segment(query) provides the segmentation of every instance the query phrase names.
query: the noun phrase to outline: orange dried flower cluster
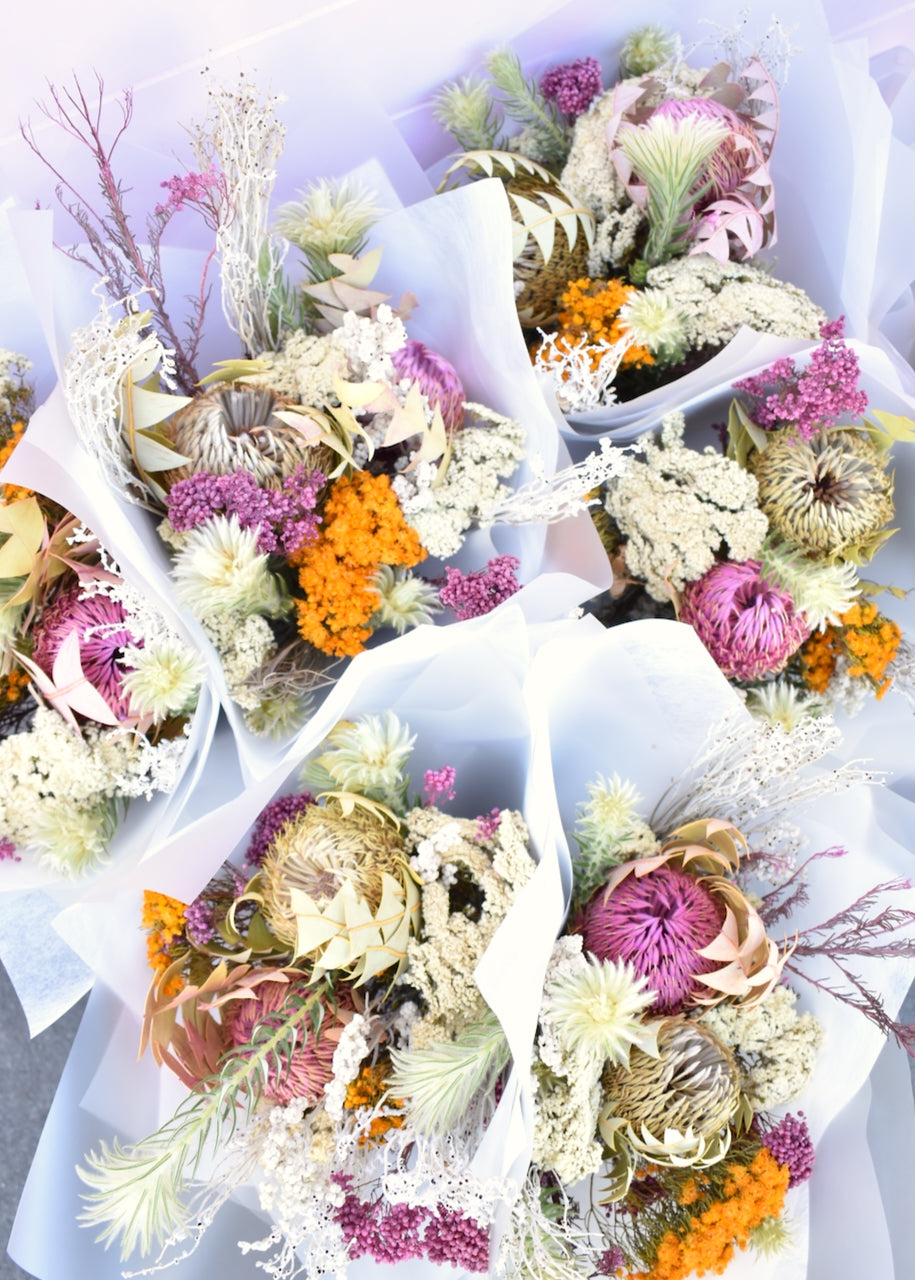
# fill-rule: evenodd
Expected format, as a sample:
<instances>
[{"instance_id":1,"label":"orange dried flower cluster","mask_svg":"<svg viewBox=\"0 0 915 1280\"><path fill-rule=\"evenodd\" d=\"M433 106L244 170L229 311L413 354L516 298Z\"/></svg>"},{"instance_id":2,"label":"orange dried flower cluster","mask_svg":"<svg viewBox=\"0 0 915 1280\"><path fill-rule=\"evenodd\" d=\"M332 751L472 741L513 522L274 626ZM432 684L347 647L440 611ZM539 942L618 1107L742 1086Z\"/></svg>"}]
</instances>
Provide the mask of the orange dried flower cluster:
<instances>
[{"instance_id":1,"label":"orange dried flower cluster","mask_svg":"<svg viewBox=\"0 0 915 1280\"><path fill-rule=\"evenodd\" d=\"M25 428L21 422L13 422L10 427L10 436L0 447L0 470L5 466L23 435ZM13 484L4 484L2 488L2 502L6 505L32 496L32 490Z\"/></svg>"},{"instance_id":2,"label":"orange dried flower cluster","mask_svg":"<svg viewBox=\"0 0 915 1280\"><path fill-rule=\"evenodd\" d=\"M385 1064L380 1064L364 1066L353 1081L348 1085L343 1106L350 1111L362 1107L375 1107L385 1095L388 1072ZM370 1123L368 1129L359 1136L359 1146L366 1146L378 1141L392 1128L401 1128L403 1123L403 1115L385 1115L375 1117ZM403 1104L401 1099L389 1099L389 1105L399 1107Z\"/></svg>"},{"instance_id":3,"label":"orange dried flower cluster","mask_svg":"<svg viewBox=\"0 0 915 1280\"><path fill-rule=\"evenodd\" d=\"M158 976L177 958L169 949L171 944L183 934L185 927L185 915L186 905L178 900L156 892L144 890L142 916L142 926L147 932L147 952L149 965ZM169 995L177 994L182 984L180 978L176 978L164 994Z\"/></svg>"},{"instance_id":4,"label":"orange dried flower cluster","mask_svg":"<svg viewBox=\"0 0 915 1280\"><path fill-rule=\"evenodd\" d=\"M27 673L18 668L14 667L6 675L0 675L0 704L10 704L19 700L23 693L28 687L30 679Z\"/></svg>"},{"instance_id":5,"label":"orange dried flower cluster","mask_svg":"<svg viewBox=\"0 0 915 1280\"><path fill-rule=\"evenodd\" d=\"M824 693L834 673L838 656L843 655L849 660L848 675L866 679L873 685L878 701L886 692L893 681L885 672L898 651L901 638L900 628L893 622L880 614L872 601L858 601L840 617L841 627L829 626L822 632L816 633L802 646L801 657L803 678L809 687L819 693Z\"/></svg>"},{"instance_id":6,"label":"orange dried flower cluster","mask_svg":"<svg viewBox=\"0 0 915 1280\"><path fill-rule=\"evenodd\" d=\"M411 567L426 556L417 534L405 521L387 476L359 472L334 482L323 512L323 522L318 540L305 545L293 560L299 569L298 579L305 598L297 601L298 629L302 637L322 652L335 656L353 656L362 650L372 631L368 622L379 603L370 583L380 565Z\"/></svg>"},{"instance_id":7,"label":"orange dried flower cluster","mask_svg":"<svg viewBox=\"0 0 915 1280\"><path fill-rule=\"evenodd\" d=\"M714 1202L697 1217L690 1218L688 1231L681 1237L671 1230L664 1235L658 1247L656 1260L650 1271L633 1276L631 1280L684 1280L694 1272L699 1276L723 1273L733 1257L735 1244L742 1249L746 1248L752 1231L767 1218L776 1217L782 1212L789 1179L788 1166L778 1164L767 1148L761 1148L750 1165L728 1164L724 1188L725 1198ZM703 1193L695 1178L687 1183L681 1197L682 1204L694 1203Z\"/></svg>"},{"instance_id":8,"label":"orange dried flower cluster","mask_svg":"<svg viewBox=\"0 0 915 1280\"><path fill-rule=\"evenodd\" d=\"M567 350L583 338L596 345L589 353L592 372L596 372L604 353L596 346L602 339L614 344L623 337L626 330L618 315L621 308L638 290L616 278L594 281L587 277L570 282L561 299L561 309L559 313L560 331L556 344L563 350ZM647 347L634 345L629 347L622 359L622 367L650 365L654 363L654 357Z\"/></svg>"}]
</instances>

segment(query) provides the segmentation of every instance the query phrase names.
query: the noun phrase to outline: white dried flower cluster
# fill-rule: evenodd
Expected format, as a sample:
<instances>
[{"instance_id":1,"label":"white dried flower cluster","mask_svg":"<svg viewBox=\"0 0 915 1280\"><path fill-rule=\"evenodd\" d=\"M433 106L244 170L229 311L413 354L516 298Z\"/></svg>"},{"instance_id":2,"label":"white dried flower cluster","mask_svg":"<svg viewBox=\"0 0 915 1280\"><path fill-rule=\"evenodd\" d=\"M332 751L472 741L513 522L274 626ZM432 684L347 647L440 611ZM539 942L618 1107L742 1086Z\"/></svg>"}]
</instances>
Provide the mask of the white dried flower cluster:
<instances>
[{"instance_id":1,"label":"white dried flower cluster","mask_svg":"<svg viewBox=\"0 0 915 1280\"><path fill-rule=\"evenodd\" d=\"M836 656L836 662L826 690L826 695L832 707L839 708L848 718L853 718L860 714L873 698L873 687L868 680L858 675L850 675L852 663L847 654L840 651Z\"/></svg>"},{"instance_id":2,"label":"white dried flower cluster","mask_svg":"<svg viewBox=\"0 0 915 1280\"><path fill-rule=\"evenodd\" d=\"M915 710L915 646L906 637L902 635L896 655L887 668L887 673L892 679L891 689L905 698L910 706Z\"/></svg>"},{"instance_id":3,"label":"white dried flower cluster","mask_svg":"<svg viewBox=\"0 0 915 1280\"><path fill-rule=\"evenodd\" d=\"M387 304L380 304L374 318L359 315L351 310L344 313L339 341L348 362L351 380L360 381L378 381L392 386L398 381L391 356L408 342L408 335L402 320Z\"/></svg>"},{"instance_id":4,"label":"white dried flower cluster","mask_svg":"<svg viewBox=\"0 0 915 1280\"><path fill-rule=\"evenodd\" d=\"M243 618L229 615L211 615L201 620L204 629L219 655L229 694L244 710L253 710L259 705L260 696L248 683L254 674L276 651L275 639L266 619L256 613Z\"/></svg>"},{"instance_id":5,"label":"white dried flower cluster","mask_svg":"<svg viewBox=\"0 0 915 1280\"><path fill-rule=\"evenodd\" d=\"M430 555L446 559L460 549L464 532L474 523L486 523L509 490L500 480L512 475L524 456L524 431L520 424L473 403L466 403L465 411L493 424L489 426L466 426L453 436L453 446L446 473L440 484L436 484L439 467L438 462L422 463L413 471L401 473L393 479L392 486L406 521L413 527Z\"/></svg>"},{"instance_id":6,"label":"white dried flower cluster","mask_svg":"<svg viewBox=\"0 0 915 1280\"><path fill-rule=\"evenodd\" d=\"M327 335L311 335L300 329L284 334L282 348L276 352L266 351L259 354L256 359L265 366L261 371L244 375L239 381L252 386L264 386L305 405L321 405L333 396L333 377L345 371L345 358L339 329Z\"/></svg>"},{"instance_id":7,"label":"white dried flower cluster","mask_svg":"<svg viewBox=\"0 0 915 1280\"><path fill-rule=\"evenodd\" d=\"M823 1027L811 1012L798 1013L795 1008L797 995L791 988L781 985L773 988L763 1000L749 1009L721 1004L702 1016L701 1021L729 1047L736 1051L741 1074L741 1087L755 1111L765 1110L794 1100L805 1090L816 1064L817 1052L823 1040Z\"/></svg>"},{"instance_id":8,"label":"white dried flower cluster","mask_svg":"<svg viewBox=\"0 0 915 1280\"><path fill-rule=\"evenodd\" d=\"M0 800L0 830L15 846L34 848L41 862L62 876L80 875L104 859L113 802L118 798L150 797L155 791L172 791L177 783L186 746L185 737L154 744L129 730L88 727L81 736L73 733L54 709L39 705L30 730L11 735L0 742L0 765L6 782Z\"/></svg>"},{"instance_id":9,"label":"white dried flower cluster","mask_svg":"<svg viewBox=\"0 0 915 1280\"><path fill-rule=\"evenodd\" d=\"M145 378L157 370L166 385L171 385L174 371L173 353L165 348L149 324L149 315L133 310L125 317L114 318L106 300L102 297L98 314L90 325L76 330L72 335L70 352L65 365L64 383L69 412L80 441L91 456L97 458L109 484L131 502L142 503L151 496L149 489L135 474L132 458L121 429L123 380L131 366L142 365ZM127 299L133 307L135 299Z\"/></svg>"},{"instance_id":10,"label":"white dried flower cluster","mask_svg":"<svg viewBox=\"0 0 915 1280\"><path fill-rule=\"evenodd\" d=\"M612 343L602 338L595 342L586 336L571 343L566 336L539 330L542 339L534 355L534 370L549 379L558 404L564 413L579 413L615 403L616 397L614 382L623 358L631 343L631 336ZM595 352L602 352L596 370L592 368L592 358Z\"/></svg>"},{"instance_id":11,"label":"white dried flower cluster","mask_svg":"<svg viewBox=\"0 0 915 1280\"><path fill-rule=\"evenodd\" d=\"M805 718L819 716L828 711L828 699L816 693L806 693L781 678L751 689L747 693L747 707L753 715L759 716L771 723L781 725L785 731L790 732Z\"/></svg>"},{"instance_id":12,"label":"white dried flower cluster","mask_svg":"<svg viewBox=\"0 0 915 1280\"><path fill-rule=\"evenodd\" d=\"M766 851L772 874L779 880L790 871L803 841L799 828L786 817L825 795L842 793L859 784L876 782L874 773L851 764L812 773L811 768L836 748L843 737L831 716L804 719L788 733L782 726L752 717L743 708L735 709L711 729L692 764L673 783L649 819L654 830L669 831L689 821L713 813L725 813L755 849ZM754 872L762 874L766 866L755 859Z\"/></svg>"},{"instance_id":13,"label":"white dried flower cluster","mask_svg":"<svg viewBox=\"0 0 915 1280\"><path fill-rule=\"evenodd\" d=\"M659 442L651 432L637 441L646 459L644 464L634 462L609 483L604 504L627 540L625 551L628 572L645 580L647 590L655 600L664 601L688 582L698 579L712 566L723 541L735 561L751 559L761 548L768 529L768 521L757 505L758 487L755 478L711 447L701 453L684 445L685 417L680 411L663 418Z\"/></svg>"},{"instance_id":14,"label":"white dried flower cluster","mask_svg":"<svg viewBox=\"0 0 915 1280\"><path fill-rule=\"evenodd\" d=\"M405 819L407 830L405 846L409 855L443 828L447 830L447 861L441 867L455 870L423 884L421 891L422 939L411 939L408 945L407 981L423 998L426 1013L412 1025L412 1048L418 1048L452 1038L467 1025L483 1018L487 1007L471 975L515 897L534 872L534 863L527 845L528 831L519 813L503 809L495 835L484 843L477 839L477 822L443 814L434 807L412 810ZM451 907L451 893L455 877L473 887L473 901L481 904L468 915Z\"/></svg>"},{"instance_id":15,"label":"white dried flower cluster","mask_svg":"<svg viewBox=\"0 0 915 1280\"><path fill-rule=\"evenodd\" d=\"M21 389L23 376L32 366L32 362L22 355L5 348L0 348L0 419L11 413L16 395Z\"/></svg>"},{"instance_id":16,"label":"white dried flower cluster","mask_svg":"<svg viewBox=\"0 0 915 1280\"><path fill-rule=\"evenodd\" d=\"M328 1117L335 1122L343 1118L345 1099L348 1085L357 1077L362 1062L370 1051L366 1032L368 1020L362 1013L356 1013L343 1029L333 1055L332 1064L332 1078L324 1087L324 1109Z\"/></svg>"},{"instance_id":17,"label":"white dried flower cluster","mask_svg":"<svg viewBox=\"0 0 915 1280\"><path fill-rule=\"evenodd\" d=\"M653 268L647 273L647 285L664 293L684 317L687 345L694 349L723 345L736 335L741 326L789 338L814 341L819 338L820 326L828 317L799 287L775 279L760 267L740 262L721 263L707 254L696 254L674 259Z\"/></svg>"}]
</instances>

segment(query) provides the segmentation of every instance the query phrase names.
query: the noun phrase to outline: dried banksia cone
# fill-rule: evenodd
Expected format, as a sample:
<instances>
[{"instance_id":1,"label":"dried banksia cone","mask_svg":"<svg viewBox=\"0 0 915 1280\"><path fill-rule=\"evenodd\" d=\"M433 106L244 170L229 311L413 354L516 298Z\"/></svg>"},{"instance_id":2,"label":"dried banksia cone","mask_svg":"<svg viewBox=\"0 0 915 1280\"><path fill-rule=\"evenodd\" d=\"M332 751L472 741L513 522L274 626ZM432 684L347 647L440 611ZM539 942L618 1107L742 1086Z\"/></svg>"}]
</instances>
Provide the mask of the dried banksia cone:
<instances>
[{"instance_id":1,"label":"dried banksia cone","mask_svg":"<svg viewBox=\"0 0 915 1280\"><path fill-rule=\"evenodd\" d=\"M419 890L409 870L399 830L379 806L357 806L348 811L333 799L326 805L311 805L280 830L263 858L261 877L264 915L273 933L293 950L294 957L311 959L316 973L338 969L361 982L405 960L407 941L418 920Z\"/></svg>"},{"instance_id":2,"label":"dried banksia cone","mask_svg":"<svg viewBox=\"0 0 915 1280\"><path fill-rule=\"evenodd\" d=\"M445 185L457 170L464 169L473 174L499 177L507 188L513 221L513 253L518 315L524 327L533 327L553 321L558 313L560 297L569 281L586 274L588 254L595 232L595 220L591 211L580 204L547 169L517 153L479 150L465 153L446 172Z\"/></svg>"},{"instance_id":3,"label":"dried banksia cone","mask_svg":"<svg viewBox=\"0 0 915 1280\"><path fill-rule=\"evenodd\" d=\"M163 474L168 486L200 470L216 475L230 475L240 469L250 472L262 486L277 488L301 464L309 471L332 468L331 454L324 448L309 444L302 433L276 416L276 412L294 403L268 389L233 384L216 386L203 393L161 425L176 450L190 459L189 463Z\"/></svg>"},{"instance_id":4,"label":"dried banksia cone","mask_svg":"<svg viewBox=\"0 0 915 1280\"><path fill-rule=\"evenodd\" d=\"M866 435L840 427L823 431L807 442L788 432L778 433L756 456L753 464L759 487L759 503L773 530L789 541L811 551L860 561L869 559L889 534L880 530L893 516L893 476L887 469L888 457L880 452Z\"/></svg>"},{"instance_id":5,"label":"dried banksia cone","mask_svg":"<svg viewBox=\"0 0 915 1280\"><path fill-rule=\"evenodd\" d=\"M672 1017L661 1022L657 1037L658 1057L634 1048L627 1067L609 1064L601 1075L605 1099L599 1122L603 1137L612 1148L620 1135L635 1149L656 1163L675 1165L710 1164L724 1157L730 1141L728 1126L740 1103L739 1072L734 1055L705 1025L682 1017Z\"/></svg>"}]
</instances>

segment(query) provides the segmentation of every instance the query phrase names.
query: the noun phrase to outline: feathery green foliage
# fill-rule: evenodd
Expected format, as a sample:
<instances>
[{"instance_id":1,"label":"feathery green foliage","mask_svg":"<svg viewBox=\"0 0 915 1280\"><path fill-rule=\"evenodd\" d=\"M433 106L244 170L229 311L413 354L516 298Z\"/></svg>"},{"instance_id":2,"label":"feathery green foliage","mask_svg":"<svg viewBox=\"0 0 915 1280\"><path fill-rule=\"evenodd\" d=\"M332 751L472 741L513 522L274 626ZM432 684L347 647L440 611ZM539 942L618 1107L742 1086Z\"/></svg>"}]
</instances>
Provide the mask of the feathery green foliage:
<instances>
[{"instance_id":1,"label":"feathery green foliage","mask_svg":"<svg viewBox=\"0 0 915 1280\"><path fill-rule=\"evenodd\" d=\"M498 149L502 146L499 123L496 117L489 84L478 77L468 76L445 85L435 96L433 107L433 115L437 122L451 133L461 148L466 151Z\"/></svg>"},{"instance_id":2,"label":"feathery green foliage","mask_svg":"<svg viewBox=\"0 0 915 1280\"><path fill-rule=\"evenodd\" d=\"M500 95L503 108L511 118L524 126L536 139L538 158L546 165L562 165L569 149L570 132L555 104L546 100L534 78L526 79L518 56L508 49L492 51L486 58L487 69Z\"/></svg>"}]
</instances>

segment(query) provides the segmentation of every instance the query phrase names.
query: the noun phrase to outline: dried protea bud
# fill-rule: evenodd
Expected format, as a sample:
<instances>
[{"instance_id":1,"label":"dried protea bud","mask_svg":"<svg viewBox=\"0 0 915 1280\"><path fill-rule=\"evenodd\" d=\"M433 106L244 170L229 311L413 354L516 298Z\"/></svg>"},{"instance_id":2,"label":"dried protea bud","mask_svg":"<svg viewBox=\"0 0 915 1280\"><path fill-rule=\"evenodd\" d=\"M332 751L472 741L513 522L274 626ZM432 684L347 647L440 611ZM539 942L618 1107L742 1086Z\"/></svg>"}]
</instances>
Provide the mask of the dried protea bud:
<instances>
[{"instance_id":1,"label":"dried protea bud","mask_svg":"<svg viewBox=\"0 0 915 1280\"><path fill-rule=\"evenodd\" d=\"M711 1032L701 1024L680 1016L664 1020L657 1033L657 1058L637 1048L631 1051L628 1068L611 1064L605 1068L601 1081L605 1096L599 1127L612 1147L620 1132L629 1144L657 1163L679 1165L714 1162L725 1154L729 1140L727 1126L740 1104L739 1073L733 1053Z\"/></svg>"},{"instance_id":2,"label":"dried protea bud","mask_svg":"<svg viewBox=\"0 0 915 1280\"><path fill-rule=\"evenodd\" d=\"M309 444L301 432L274 415L294 402L268 389L234 384L218 385L199 396L161 425L175 450L190 459L189 463L164 473L168 485L199 471L207 471L214 475L229 475L241 469L251 473L261 485L276 489L301 463L308 471L332 469L331 455L326 449Z\"/></svg>"},{"instance_id":3,"label":"dried protea bud","mask_svg":"<svg viewBox=\"0 0 915 1280\"><path fill-rule=\"evenodd\" d=\"M439 407L447 431L459 430L463 426L465 393L457 372L448 360L416 339L411 339L392 354L391 359L398 378L411 380L418 383L421 391L433 407Z\"/></svg>"},{"instance_id":4,"label":"dried protea bud","mask_svg":"<svg viewBox=\"0 0 915 1280\"><path fill-rule=\"evenodd\" d=\"M755 457L754 468L759 486L759 503L775 532L805 549L830 555L842 554L846 559L869 559L884 539L878 531L893 515L893 475L887 471L887 455L881 454L866 435L840 427L821 432L806 442L787 432L775 435Z\"/></svg>"},{"instance_id":5,"label":"dried protea bud","mask_svg":"<svg viewBox=\"0 0 915 1280\"><path fill-rule=\"evenodd\" d=\"M333 800L327 804L310 806L280 830L263 859L261 877L264 915L274 935L292 948L296 957L312 959L316 972L340 970L362 981L404 960L407 940L418 913L419 892L410 873L397 825L383 816L382 806L358 806L347 812Z\"/></svg>"}]
</instances>

